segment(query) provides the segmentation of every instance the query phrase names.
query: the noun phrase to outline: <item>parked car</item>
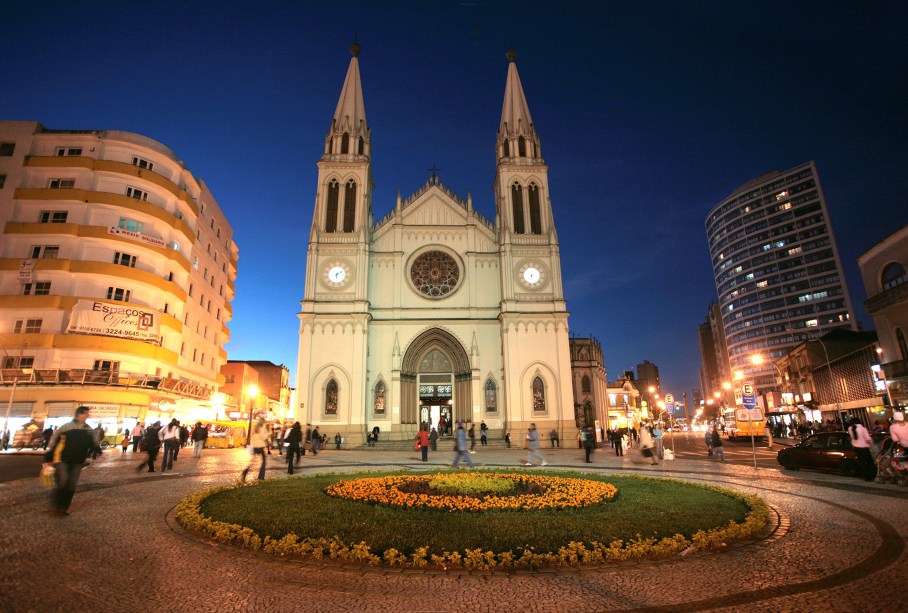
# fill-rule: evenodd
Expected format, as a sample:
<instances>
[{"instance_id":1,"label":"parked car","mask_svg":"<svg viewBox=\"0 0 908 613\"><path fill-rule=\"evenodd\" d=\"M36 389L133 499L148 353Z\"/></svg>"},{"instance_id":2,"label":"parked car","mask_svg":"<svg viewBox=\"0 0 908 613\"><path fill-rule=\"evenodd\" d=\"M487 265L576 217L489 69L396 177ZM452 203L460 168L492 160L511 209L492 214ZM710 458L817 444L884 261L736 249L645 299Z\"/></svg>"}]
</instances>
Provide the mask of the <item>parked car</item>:
<instances>
[{"instance_id":1,"label":"parked car","mask_svg":"<svg viewBox=\"0 0 908 613\"><path fill-rule=\"evenodd\" d=\"M849 434L843 431L837 432L824 432L812 435L795 446L784 448L777 453L777 460L786 470L812 469L827 472L840 472L852 476L859 476L861 472L856 453L852 446Z\"/></svg>"}]
</instances>

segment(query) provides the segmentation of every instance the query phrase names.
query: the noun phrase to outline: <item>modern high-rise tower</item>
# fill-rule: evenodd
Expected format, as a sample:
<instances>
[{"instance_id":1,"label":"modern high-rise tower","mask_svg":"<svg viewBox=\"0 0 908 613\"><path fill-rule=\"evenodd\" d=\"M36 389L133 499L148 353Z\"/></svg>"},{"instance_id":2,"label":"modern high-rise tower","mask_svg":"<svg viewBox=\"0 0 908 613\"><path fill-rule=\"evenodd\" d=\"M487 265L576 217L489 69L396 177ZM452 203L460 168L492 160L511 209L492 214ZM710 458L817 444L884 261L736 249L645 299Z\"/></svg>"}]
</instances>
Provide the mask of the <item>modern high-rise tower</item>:
<instances>
[{"instance_id":1,"label":"modern high-rise tower","mask_svg":"<svg viewBox=\"0 0 908 613\"><path fill-rule=\"evenodd\" d=\"M818 337L828 330L838 328L856 329L854 314L831 226L827 207L815 165L812 161L784 172L774 171L748 182L719 203L707 215L706 228L732 375L754 384L759 392L775 389L774 361L805 340ZM754 364L753 356L761 356L763 364Z\"/></svg>"}]
</instances>

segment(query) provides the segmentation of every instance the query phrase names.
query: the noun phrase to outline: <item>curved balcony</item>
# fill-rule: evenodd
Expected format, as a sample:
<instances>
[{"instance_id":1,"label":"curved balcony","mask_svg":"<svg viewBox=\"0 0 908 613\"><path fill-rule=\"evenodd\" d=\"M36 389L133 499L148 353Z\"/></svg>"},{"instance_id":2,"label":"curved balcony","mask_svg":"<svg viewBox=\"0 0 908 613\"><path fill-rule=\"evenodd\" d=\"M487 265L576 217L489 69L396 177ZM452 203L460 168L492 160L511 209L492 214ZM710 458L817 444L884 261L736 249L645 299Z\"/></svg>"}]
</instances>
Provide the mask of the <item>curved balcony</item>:
<instances>
[{"instance_id":1,"label":"curved balcony","mask_svg":"<svg viewBox=\"0 0 908 613\"><path fill-rule=\"evenodd\" d=\"M83 168L93 171L104 171L139 178L164 188L189 206L197 218L199 214L199 208L188 192L181 188L165 177L148 169L144 169L129 163L91 158L82 156L27 156L24 161L24 166L46 168Z\"/></svg>"},{"instance_id":2,"label":"curved balcony","mask_svg":"<svg viewBox=\"0 0 908 613\"><path fill-rule=\"evenodd\" d=\"M92 274L127 279L152 286L162 291L173 295L179 300L185 302L187 296L186 292L175 283L167 280L156 274L134 268L105 262L59 259L37 259L34 271L53 271L77 274ZM0 270L17 270L21 260L15 259L0 259Z\"/></svg>"},{"instance_id":3,"label":"curved balcony","mask_svg":"<svg viewBox=\"0 0 908 613\"><path fill-rule=\"evenodd\" d=\"M160 346L134 340L105 336L45 333L19 334L4 333L0 335L0 346L20 346L24 341L31 352L37 349L70 349L90 351L96 351L108 355L119 353L153 359L177 366L179 357L177 353Z\"/></svg>"},{"instance_id":4,"label":"curved balcony","mask_svg":"<svg viewBox=\"0 0 908 613\"><path fill-rule=\"evenodd\" d=\"M79 189L21 188L17 188L14 193L14 198L22 200L44 200L57 201L72 200L92 204L104 204L143 213L161 220L168 225L183 234L191 243L195 243L196 237L192 229L183 220L179 219L164 209L148 202L120 194ZM46 224L52 226L59 224Z\"/></svg>"},{"instance_id":5,"label":"curved balcony","mask_svg":"<svg viewBox=\"0 0 908 613\"><path fill-rule=\"evenodd\" d=\"M48 295L33 295L29 296L17 295L0 295L0 309L30 309L63 310L70 311L79 300L88 300L120 305L127 304L132 304L141 308L152 308L132 303L127 303L111 301L91 297ZM183 323L170 314L160 312L162 325L171 329L178 333L182 333ZM14 342L9 346L20 346L21 342ZM21 333L14 338L21 338Z\"/></svg>"}]
</instances>

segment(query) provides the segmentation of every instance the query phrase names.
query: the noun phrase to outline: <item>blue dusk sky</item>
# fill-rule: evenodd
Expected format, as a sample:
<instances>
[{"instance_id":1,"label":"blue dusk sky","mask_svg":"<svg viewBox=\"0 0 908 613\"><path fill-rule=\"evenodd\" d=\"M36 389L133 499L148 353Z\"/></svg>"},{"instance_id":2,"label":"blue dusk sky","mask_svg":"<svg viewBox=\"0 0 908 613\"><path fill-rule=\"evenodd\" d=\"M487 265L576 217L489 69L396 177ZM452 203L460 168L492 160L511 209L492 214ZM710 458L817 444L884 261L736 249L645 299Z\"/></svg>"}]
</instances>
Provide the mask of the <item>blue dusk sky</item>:
<instances>
[{"instance_id":1,"label":"blue dusk sky","mask_svg":"<svg viewBox=\"0 0 908 613\"><path fill-rule=\"evenodd\" d=\"M296 380L299 300L303 297L306 249L316 189L316 166L350 59L349 45L358 36L367 119L372 130L375 220L392 210L398 189L405 198L424 184L435 164L443 183L493 220L494 149L507 71L506 51L512 47L547 165L572 333L601 341L610 380L647 358L660 367L663 389L678 396L699 386L697 330L716 294L703 224L708 210L744 183L767 172L816 161L859 321L870 330L856 257L908 222L908 44L908 2L696 2L640 1L630 2L432 1L396 2L150 1L146 2L5 0L0 17L0 119L39 121L50 129L125 130L150 137L173 149L193 174L205 180L234 229L240 255L229 359L258 359L287 364Z\"/></svg>"}]
</instances>

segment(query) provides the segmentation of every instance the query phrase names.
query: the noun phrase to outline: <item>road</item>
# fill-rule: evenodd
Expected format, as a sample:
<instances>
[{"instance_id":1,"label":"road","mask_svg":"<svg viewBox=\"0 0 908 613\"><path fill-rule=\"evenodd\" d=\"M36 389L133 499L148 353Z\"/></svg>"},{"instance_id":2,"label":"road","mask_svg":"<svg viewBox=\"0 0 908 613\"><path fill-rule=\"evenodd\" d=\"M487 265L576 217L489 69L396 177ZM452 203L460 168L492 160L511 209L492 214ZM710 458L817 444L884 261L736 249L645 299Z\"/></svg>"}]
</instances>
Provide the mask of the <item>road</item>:
<instances>
[{"instance_id":1,"label":"road","mask_svg":"<svg viewBox=\"0 0 908 613\"><path fill-rule=\"evenodd\" d=\"M672 437L674 437L674 448L676 456L681 459L700 460L708 463L715 460L708 457L703 433L666 433L664 440L665 448L672 448ZM754 462L753 453L750 438L734 441L723 438L723 446L728 463L753 466ZM757 439L754 446L757 466L761 468L782 469L776 460L776 455L782 445L777 444L771 449L767 448L764 440Z\"/></svg>"}]
</instances>

